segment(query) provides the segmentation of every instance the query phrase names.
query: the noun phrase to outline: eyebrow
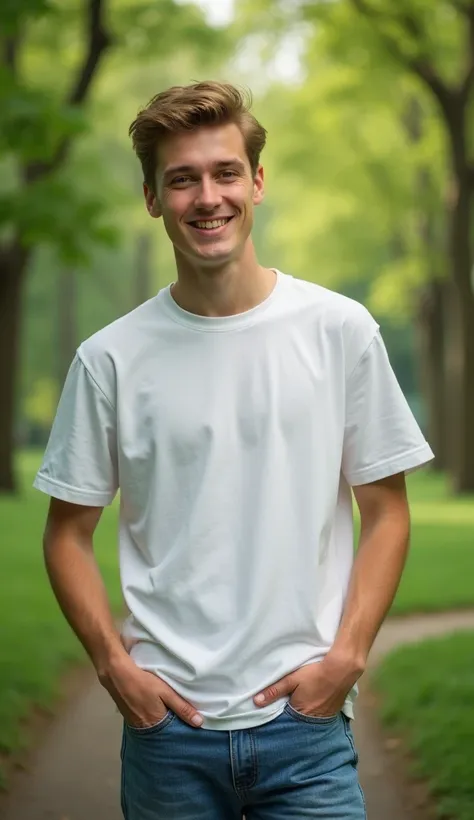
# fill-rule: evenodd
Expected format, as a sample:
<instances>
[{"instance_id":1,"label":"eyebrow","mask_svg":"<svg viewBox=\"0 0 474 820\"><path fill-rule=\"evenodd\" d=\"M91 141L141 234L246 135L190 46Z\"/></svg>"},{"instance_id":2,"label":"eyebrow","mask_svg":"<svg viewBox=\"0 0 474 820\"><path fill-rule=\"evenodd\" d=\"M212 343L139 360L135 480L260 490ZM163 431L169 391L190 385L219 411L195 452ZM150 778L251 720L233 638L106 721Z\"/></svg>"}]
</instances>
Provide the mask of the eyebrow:
<instances>
[{"instance_id":1,"label":"eyebrow","mask_svg":"<svg viewBox=\"0 0 474 820\"><path fill-rule=\"evenodd\" d=\"M230 157L232 158L218 161L212 164L214 169L220 169L226 167L233 166L237 167L241 170L245 170L245 165L243 161L237 157ZM188 173L196 171L196 167L191 165L180 165L178 166L172 166L165 171L164 176L167 179L172 176L178 174Z\"/></svg>"}]
</instances>

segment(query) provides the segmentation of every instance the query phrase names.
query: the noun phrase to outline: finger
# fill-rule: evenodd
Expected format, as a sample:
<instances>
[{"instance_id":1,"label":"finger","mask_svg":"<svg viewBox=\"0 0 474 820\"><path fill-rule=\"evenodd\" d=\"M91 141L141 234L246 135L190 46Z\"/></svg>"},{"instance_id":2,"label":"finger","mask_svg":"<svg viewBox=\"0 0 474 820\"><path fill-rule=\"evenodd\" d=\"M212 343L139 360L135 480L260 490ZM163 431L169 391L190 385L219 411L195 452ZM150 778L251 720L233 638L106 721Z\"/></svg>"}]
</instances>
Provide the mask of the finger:
<instances>
[{"instance_id":1,"label":"finger","mask_svg":"<svg viewBox=\"0 0 474 820\"><path fill-rule=\"evenodd\" d=\"M292 675L288 675L263 690L254 697L255 704L260 707L267 705L276 701L282 697L294 691L295 685Z\"/></svg>"},{"instance_id":2,"label":"finger","mask_svg":"<svg viewBox=\"0 0 474 820\"><path fill-rule=\"evenodd\" d=\"M202 727L203 719L199 713L190 703L181 697L169 687L169 692L160 694L160 696L166 706L170 709L182 720L194 728Z\"/></svg>"}]
</instances>

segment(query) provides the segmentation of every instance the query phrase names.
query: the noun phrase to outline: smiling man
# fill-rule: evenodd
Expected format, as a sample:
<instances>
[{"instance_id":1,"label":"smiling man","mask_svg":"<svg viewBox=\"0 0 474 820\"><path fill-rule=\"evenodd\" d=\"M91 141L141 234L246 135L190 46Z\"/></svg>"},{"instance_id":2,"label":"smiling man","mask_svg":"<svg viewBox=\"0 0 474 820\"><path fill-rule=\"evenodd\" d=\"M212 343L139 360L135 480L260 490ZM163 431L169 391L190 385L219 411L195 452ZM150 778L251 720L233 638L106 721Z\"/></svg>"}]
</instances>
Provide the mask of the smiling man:
<instances>
[{"instance_id":1,"label":"smiling man","mask_svg":"<svg viewBox=\"0 0 474 820\"><path fill-rule=\"evenodd\" d=\"M259 264L251 237L254 211L265 195L260 155L267 137L240 91L229 85L210 82L172 88L157 95L139 114L129 130L143 170L146 207L151 217L162 219L176 255L176 281L147 302L84 342L72 362L36 487L52 496L44 538L45 558L52 586L66 617L88 652L100 678L123 716L122 805L125 820L238 820L245 814L246 820L363 820L365 813L351 728L357 681L399 584L408 548L410 522L404 475L433 457L408 407L391 368L376 322L362 305L332 291ZM94 556L93 538L103 507L110 504L120 488L120 567L124 596L130 613L121 636L115 627ZM361 535L355 561L353 548L352 491L361 513Z\"/></svg>"}]
</instances>

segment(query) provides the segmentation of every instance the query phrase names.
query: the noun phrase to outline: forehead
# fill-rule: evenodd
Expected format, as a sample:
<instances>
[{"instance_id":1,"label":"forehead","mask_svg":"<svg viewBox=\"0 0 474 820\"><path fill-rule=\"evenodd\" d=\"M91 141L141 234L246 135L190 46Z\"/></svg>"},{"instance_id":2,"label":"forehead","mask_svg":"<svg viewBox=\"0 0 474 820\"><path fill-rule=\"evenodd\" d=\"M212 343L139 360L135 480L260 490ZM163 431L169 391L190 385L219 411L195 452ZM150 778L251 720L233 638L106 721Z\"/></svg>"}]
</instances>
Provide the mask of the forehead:
<instances>
[{"instance_id":1,"label":"forehead","mask_svg":"<svg viewBox=\"0 0 474 820\"><path fill-rule=\"evenodd\" d=\"M169 168L182 165L205 169L230 157L238 157L248 164L243 135L236 124L227 124L222 126L200 127L193 132L175 134L165 139L159 146L157 167L159 175L164 175Z\"/></svg>"}]
</instances>

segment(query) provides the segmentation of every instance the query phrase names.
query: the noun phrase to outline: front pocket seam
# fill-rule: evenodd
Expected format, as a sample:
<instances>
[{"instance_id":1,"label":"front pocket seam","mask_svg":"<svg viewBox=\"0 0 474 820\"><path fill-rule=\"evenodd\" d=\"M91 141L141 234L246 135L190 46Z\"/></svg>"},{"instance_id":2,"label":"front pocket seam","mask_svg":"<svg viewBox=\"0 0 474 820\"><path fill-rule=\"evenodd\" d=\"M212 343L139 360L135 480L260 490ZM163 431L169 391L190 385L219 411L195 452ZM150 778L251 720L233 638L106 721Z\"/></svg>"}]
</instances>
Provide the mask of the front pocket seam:
<instances>
[{"instance_id":1,"label":"front pocket seam","mask_svg":"<svg viewBox=\"0 0 474 820\"><path fill-rule=\"evenodd\" d=\"M169 710L168 710L166 715L159 721L155 724L151 726L145 727L135 727L128 724L125 724L128 730L141 735L149 733L158 732L162 730L165 726L169 725L174 718L175 718L175 714Z\"/></svg>"},{"instance_id":2,"label":"front pocket seam","mask_svg":"<svg viewBox=\"0 0 474 820\"><path fill-rule=\"evenodd\" d=\"M337 720L339 716L339 713L333 716L325 717L321 717L306 715L303 714L294 709L289 702L285 706L285 711L292 717L303 722L310 723L314 725L318 724L323 725L331 724Z\"/></svg>"}]
</instances>

